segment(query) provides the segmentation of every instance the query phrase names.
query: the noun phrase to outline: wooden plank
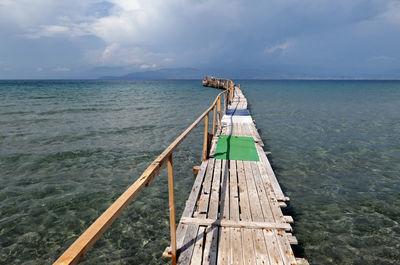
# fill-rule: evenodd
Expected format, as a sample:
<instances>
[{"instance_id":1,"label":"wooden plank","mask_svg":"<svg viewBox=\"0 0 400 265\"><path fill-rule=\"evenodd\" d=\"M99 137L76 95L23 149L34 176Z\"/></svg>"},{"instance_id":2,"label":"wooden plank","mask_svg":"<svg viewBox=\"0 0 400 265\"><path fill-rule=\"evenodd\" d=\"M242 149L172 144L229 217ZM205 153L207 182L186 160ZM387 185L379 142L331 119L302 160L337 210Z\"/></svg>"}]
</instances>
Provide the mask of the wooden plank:
<instances>
[{"instance_id":1,"label":"wooden plank","mask_svg":"<svg viewBox=\"0 0 400 265\"><path fill-rule=\"evenodd\" d=\"M252 219L253 220L259 222L260 222L264 221L264 217L262 211L260 201L254 179L252 169L250 162L251 161L243 161L247 190L249 198L251 211Z\"/></svg>"},{"instance_id":2,"label":"wooden plank","mask_svg":"<svg viewBox=\"0 0 400 265\"><path fill-rule=\"evenodd\" d=\"M213 178L211 189L210 199L209 204L208 215L207 213L208 218L212 219L216 219L218 218L219 198L220 187L221 171L222 160L220 159L215 159L214 167Z\"/></svg>"},{"instance_id":3,"label":"wooden plank","mask_svg":"<svg viewBox=\"0 0 400 265\"><path fill-rule=\"evenodd\" d=\"M298 265L309 265L308 261L306 259L302 258L296 258L296 261Z\"/></svg>"},{"instance_id":4,"label":"wooden plank","mask_svg":"<svg viewBox=\"0 0 400 265\"><path fill-rule=\"evenodd\" d=\"M238 181L239 195L240 199L239 203L241 210L240 220L249 221L251 220L251 214L249 200L247 190L246 177L245 175L243 161L237 161L237 167Z\"/></svg>"},{"instance_id":5,"label":"wooden plank","mask_svg":"<svg viewBox=\"0 0 400 265\"><path fill-rule=\"evenodd\" d=\"M240 201L239 202L241 212L240 216L242 221L251 221L251 213L248 194L247 188L246 179L244 168L243 161L237 161L238 184ZM253 234L251 229L241 229L242 238L243 254L243 264L255 264L256 260L255 259L255 254L254 245Z\"/></svg>"},{"instance_id":6,"label":"wooden plank","mask_svg":"<svg viewBox=\"0 0 400 265\"><path fill-rule=\"evenodd\" d=\"M180 264L185 264L198 265L202 264L203 255L203 251L205 232L206 227L199 227L197 236L195 242L193 253L192 257L191 258L190 263L182 263Z\"/></svg>"},{"instance_id":7,"label":"wooden plank","mask_svg":"<svg viewBox=\"0 0 400 265\"><path fill-rule=\"evenodd\" d=\"M197 235L199 230L199 226L197 225L185 225L186 227L186 231L184 235L183 243L182 244L179 248L180 252L177 263L180 264L190 264L190 262L192 258L193 252L197 238Z\"/></svg>"},{"instance_id":8,"label":"wooden plank","mask_svg":"<svg viewBox=\"0 0 400 265\"><path fill-rule=\"evenodd\" d=\"M225 220L229 219L229 208L230 210L229 203L229 197L230 195L229 190L230 192L229 185L229 174L228 163L230 163L226 160L222 160L221 175L221 185L220 200L221 198L220 205L220 214L219 219Z\"/></svg>"},{"instance_id":9,"label":"wooden plank","mask_svg":"<svg viewBox=\"0 0 400 265\"><path fill-rule=\"evenodd\" d=\"M195 217L204 218L206 218L208 209L211 186L211 185L213 174L214 165L215 159L211 158L210 157L208 164L205 178L204 179L203 185L198 204L198 208L194 214Z\"/></svg>"},{"instance_id":10,"label":"wooden plank","mask_svg":"<svg viewBox=\"0 0 400 265\"><path fill-rule=\"evenodd\" d=\"M218 241L219 227L213 226L208 226L206 230L206 239L204 248L203 259L203 265L211 265L216 264L217 260L217 250L218 244L217 246Z\"/></svg>"},{"instance_id":11,"label":"wooden plank","mask_svg":"<svg viewBox=\"0 0 400 265\"><path fill-rule=\"evenodd\" d=\"M241 229L229 228L230 232L231 253L230 258L230 264L240 265L243 264L243 253L242 240L242 236Z\"/></svg>"},{"instance_id":12,"label":"wooden plank","mask_svg":"<svg viewBox=\"0 0 400 265\"><path fill-rule=\"evenodd\" d=\"M232 161L228 161L230 166L229 171L230 183L229 181L230 195L230 219L236 221L240 221L239 204L238 184L237 179L237 161ZM229 228L230 233L231 253L229 257L230 259L230 264L240 265L243 264L242 244L241 237L241 229Z\"/></svg>"},{"instance_id":13,"label":"wooden plank","mask_svg":"<svg viewBox=\"0 0 400 265\"><path fill-rule=\"evenodd\" d=\"M218 219L219 197L220 187L221 169L222 159L215 159L214 166L213 178L210 193L209 205L207 214L208 218L214 219ZM212 264L216 264L217 253L218 227L212 226L208 226L206 230L206 234L204 250L203 257L203 264L205 265ZM203 214L201 217L203 218Z\"/></svg>"},{"instance_id":14,"label":"wooden plank","mask_svg":"<svg viewBox=\"0 0 400 265\"><path fill-rule=\"evenodd\" d=\"M264 146L264 144L255 127L253 123L248 123L250 124L246 124L248 128L249 132L249 135L253 137L254 141L261 146Z\"/></svg>"},{"instance_id":15,"label":"wooden plank","mask_svg":"<svg viewBox=\"0 0 400 265\"><path fill-rule=\"evenodd\" d=\"M267 172L268 177L272 186L274 192L278 201L282 201L285 200L285 197L280 187L275 175L269 162L261 147L256 145L257 150L261 161L262 161L263 165L265 168Z\"/></svg>"},{"instance_id":16,"label":"wooden plank","mask_svg":"<svg viewBox=\"0 0 400 265\"><path fill-rule=\"evenodd\" d=\"M221 179L221 196L220 213L219 220L229 220L229 208L230 210L229 203L229 177L228 160L222 160ZM224 265L229 264L230 248L230 228L220 227L219 232L220 232L218 244L218 251L217 264Z\"/></svg>"},{"instance_id":17,"label":"wooden plank","mask_svg":"<svg viewBox=\"0 0 400 265\"><path fill-rule=\"evenodd\" d=\"M226 227L239 228L262 229L284 229L288 231L292 230L291 229L291 225L287 223L266 222L260 221L262 222L252 221L239 221L229 220L213 219L191 218L182 217L179 223L186 224L206 226L211 226Z\"/></svg>"},{"instance_id":18,"label":"wooden plank","mask_svg":"<svg viewBox=\"0 0 400 265\"><path fill-rule=\"evenodd\" d=\"M218 253L217 264L222 265L228 265L230 261L230 251L231 247L230 242L230 233L231 229L229 228L224 227L220 227L219 232L220 232L219 236L218 249Z\"/></svg>"},{"instance_id":19,"label":"wooden plank","mask_svg":"<svg viewBox=\"0 0 400 265\"><path fill-rule=\"evenodd\" d=\"M283 216L284 222L289 223L294 223L294 221L292 216Z\"/></svg>"},{"instance_id":20,"label":"wooden plank","mask_svg":"<svg viewBox=\"0 0 400 265\"><path fill-rule=\"evenodd\" d=\"M277 238L272 229L266 229L264 230L263 231L267 249L269 256L269 262L272 264L280 265L284 264L279 247Z\"/></svg>"},{"instance_id":21,"label":"wooden plank","mask_svg":"<svg viewBox=\"0 0 400 265\"><path fill-rule=\"evenodd\" d=\"M243 264L247 265L251 265L256 264L256 257L254 245L253 234L251 229L247 229L243 228L241 230L242 239L243 255Z\"/></svg>"},{"instance_id":22,"label":"wooden plank","mask_svg":"<svg viewBox=\"0 0 400 265\"><path fill-rule=\"evenodd\" d=\"M256 264L270 264L269 259L269 254L267 249L265 240L264 235L262 230L252 230L253 234L255 250L256 258Z\"/></svg>"},{"instance_id":23,"label":"wooden plank","mask_svg":"<svg viewBox=\"0 0 400 265\"><path fill-rule=\"evenodd\" d=\"M273 231L277 235L278 241L278 243L280 247L282 257L284 258L285 264L295 265L297 264L293 251L291 247L288 239L284 230Z\"/></svg>"},{"instance_id":24,"label":"wooden plank","mask_svg":"<svg viewBox=\"0 0 400 265\"><path fill-rule=\"evenodd\" d=\"M230 195L230 219L234 221L240 221L239 208L239 196L238 192L237 171L237 161L233 160L229 160L230 166L229 173L230 179L229 183Z\"/></svg>"},{"instance_id":25,"label":"wooden plank","mask_svg":"<svg viewBox=\"0 0 400 265\"><path fill-rule=\"evenodd\" d=\"M285 223L282 212L277 201L271 199L271 193L268 189L269 186L262 181L261 172L259 171L258 162L254 162L250 162L253 173L254 179L256 184L257 192L258 193L263 206L262 209L264 213L264 217L265 217L264 221L270 222Z\"/></svg>"},{"instance_id":26,"label":"wooden plank","mask_svg":"<svg viewBox=\"0 0 400 265\"><path fill-rule=\"evenodd\" d=\"M285 235L287 238L291 246L292 245L298 245L298 241L296 237L291 234L293 233L285 233Z\"/></svg>"},{"instance_id":27,"label":"wooden plank","mask_svg":"<svg viewBox=\"0 0 400 265\"><path fill-rule=\"evenodd\" d=\"M261 202L262 206L262 210L264 214L264 220L272 222L275 221L279 223L283 223L283 219L274 219L274 213L281 214L279 208L273 205L271 205L263 185L260 174L259 169L256 162L248 162L251 169L254 180L254 184ZM269 261L274 264L288 264L288 257L285 256L285 252L288 252L287 246L282 243L280 245L281 239L281 235L278 234L276 230L268 229L266 230L271 232L264 233L265 240L269 255ZM250 185L252 185L251 182L250 180Z\"/></svg>"},{"instance_id":28,"label":"wooden plank","mask_svg":"<svg viewBox=\"0 0 400 265\"><path fill-rule=\"evenodd\" d=\"M257 191L257 188L255 184L254 178L250 161L243 161L245 171L246 181L250 205L251 210L252 220L260 222L264 222L264 217L263 212L261 206L259 195ZM276 255L276 249L274 253L267 250L267 245L269 241L265 242L263 231L257 230L252 230L253 234L255 249L255 253L258 264L264 264L268 263L271 255L274 255L274 259L281 261L281 257L278 255ZM271 239L270 237L265 239Z\"/></svg>"}]
</instances>

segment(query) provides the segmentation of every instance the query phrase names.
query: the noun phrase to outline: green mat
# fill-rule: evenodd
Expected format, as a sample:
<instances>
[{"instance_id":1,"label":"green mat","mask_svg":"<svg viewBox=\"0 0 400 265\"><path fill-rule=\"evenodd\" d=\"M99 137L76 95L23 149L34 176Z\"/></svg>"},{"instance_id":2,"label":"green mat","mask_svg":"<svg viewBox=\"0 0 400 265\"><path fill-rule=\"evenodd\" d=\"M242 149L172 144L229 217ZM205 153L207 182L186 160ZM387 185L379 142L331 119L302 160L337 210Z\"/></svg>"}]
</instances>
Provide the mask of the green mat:
<instances>
[{"instance_id":1,"label":"green mat","mask_svg":"<svg viewBox=\"0 0 400 265\"><path fill-rule=\"evenodd\" d=\"M259 159L255 145L253 137L234 136L228 135L220 135L218 139L217 145L214 157L216 159L234 160L255 161L259 161Z\"/></svg>"}]
</instances>

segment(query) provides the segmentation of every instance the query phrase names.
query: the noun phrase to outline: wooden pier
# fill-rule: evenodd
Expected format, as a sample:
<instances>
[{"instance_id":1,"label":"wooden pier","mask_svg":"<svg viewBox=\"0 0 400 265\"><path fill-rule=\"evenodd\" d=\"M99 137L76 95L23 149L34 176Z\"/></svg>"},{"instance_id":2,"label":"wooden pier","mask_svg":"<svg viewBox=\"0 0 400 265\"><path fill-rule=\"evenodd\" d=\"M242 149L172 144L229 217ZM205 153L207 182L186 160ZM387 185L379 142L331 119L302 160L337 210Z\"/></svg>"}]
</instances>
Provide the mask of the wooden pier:
<instances>
[{"instance_id":1,"label":"wooden pier","mask_svg":"<svg viewBox=\"0 0 400 265\"><path fill-rule=\"evenodd\" d=\"M284 216L281 210L290 199L284 196L263 148L263 143L247 107L247 101L239 87L231 82L224 92L220 93L209 108L170 145L146 170L139 179L120 196L70 247L54 264L75 264L129 204L137 194L155 178L164 166L168 165L170 216L171 246L166 248L163 255L172 259L172 264L281 264L308 264L306 260L295 258L290 244L297 244L296 238L291 234L293 218L289 216ZM201 166L193 168L197 175L183 213L176 230L173 182L173 164L172 155L174 150L199 122L205 120L203 159ZM246 148L238 150L254 151L253 156L245 156L241 153L236 154L234 148ZM246 141L235 147L233 139ZM211 128L209 115L213 111ZM223 138L227 141L227 145L221 144ZM221 152L225 146L226 152ZM227 157L221 159L221 155Z\"/></svg>"},{"instance_id":2,"label":"wooden pier","mask_svg":"<svg viewBox=\"0 0 400 265\"><path fill-rule=\"evenodd\" d=\"M202 82L203 86L216 88L223 89L228 89L235 85L234 84L232 81L233 80L218 78L212 77L207 77L202 80Z\"/></svg>"}]
</instances>

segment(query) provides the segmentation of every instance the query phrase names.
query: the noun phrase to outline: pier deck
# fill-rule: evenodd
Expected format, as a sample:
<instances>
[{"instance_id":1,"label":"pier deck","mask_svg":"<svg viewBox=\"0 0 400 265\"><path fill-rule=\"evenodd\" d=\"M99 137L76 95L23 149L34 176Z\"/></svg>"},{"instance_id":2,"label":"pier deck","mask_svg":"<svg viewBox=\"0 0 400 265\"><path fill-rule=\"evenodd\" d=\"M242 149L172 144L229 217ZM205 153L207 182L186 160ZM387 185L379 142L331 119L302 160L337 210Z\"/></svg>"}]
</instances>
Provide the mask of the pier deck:
<instances>
[{"instance_id":1,"label":"pier deck","mask_svg":"<svg viewBox=\"0 0 400 265\"><path fill-rule=\"evenodd\" d=\"M208 160L202 162L184 211L177 228L177 234L178 264L304 264L305 260L296 259L294 255L290 244L297 244L296 240L290 233L292 229L289 223L293 222L292 217L283 215L281 209L289 199L284 196L265 153L262 148L263 144L251 116L247 115L224 115L213 138ZM215 151L219 135L244 136L253 137L259 161L228 160L214 158ZM236 88L232 102L228 107L228 113L240 110L239 112L247 112L247 101L240 89Z\"/></svg>"}]
</instances>

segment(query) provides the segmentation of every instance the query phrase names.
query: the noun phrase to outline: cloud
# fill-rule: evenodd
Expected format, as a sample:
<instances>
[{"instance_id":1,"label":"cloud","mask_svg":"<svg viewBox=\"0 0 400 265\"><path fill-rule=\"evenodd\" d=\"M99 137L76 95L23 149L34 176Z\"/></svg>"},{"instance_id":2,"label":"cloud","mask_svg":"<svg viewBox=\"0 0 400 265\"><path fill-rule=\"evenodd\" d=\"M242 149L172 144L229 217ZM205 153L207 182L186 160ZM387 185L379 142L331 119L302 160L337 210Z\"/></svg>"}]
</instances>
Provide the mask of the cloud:
<instances>
[{"instance_id":1,"label":"cloud","mask_svg":"<svg viewBox=\"0 0 400 265\"><path fill-rule=\"evenodd\" d=\"M36 72L42 72L44 69L41 67L37 67L36 70Z\"/></svg>"},{"instance_id":2,"label":"cloud","mask_svg":"<svg viewBox=\"0 0 400 265\"><path fill-rule=\"evenodd\" d=\"M269 46L265 47L264 52L265 54L269 54L273 53L277 51L281 51L284 55L288 48L292 45L290 41L286 41L286 42L277 45L271 46Z\"/></svg>"},{"instance_id":3,"label":"cloud","mask_svg":"<svg viewBox=\"0 0 400 265\"><path fill-rule=\"evenodd\" d=\"M382 17L387 21L390 23L397 25L399 25L400 23L400 2L398 1L394 1L387 4L387 10L380 16Z\"/></svg>"},{"instance_id":4,"label":"cloud","mask_svg":"<svg viewBox=\"0 0 400 265\"><path fill-rule=\"evenodd\" d=\"M58 72L69 72L71 69L67 67L63 67L59 66L55 68L54 67L53 71Z\"/></svg>"},{"instance_id":5,"label":"cloud","mask_svg":"<svg viewBox=\"0 0 400 265\"><path fill-rule=\"evenodd\" d=\"M155 64L150 65L146 64L142 64L141 66L140 64L140 69L143 70L154 69L158 66Z\"/></svg>"}]
</instances>

